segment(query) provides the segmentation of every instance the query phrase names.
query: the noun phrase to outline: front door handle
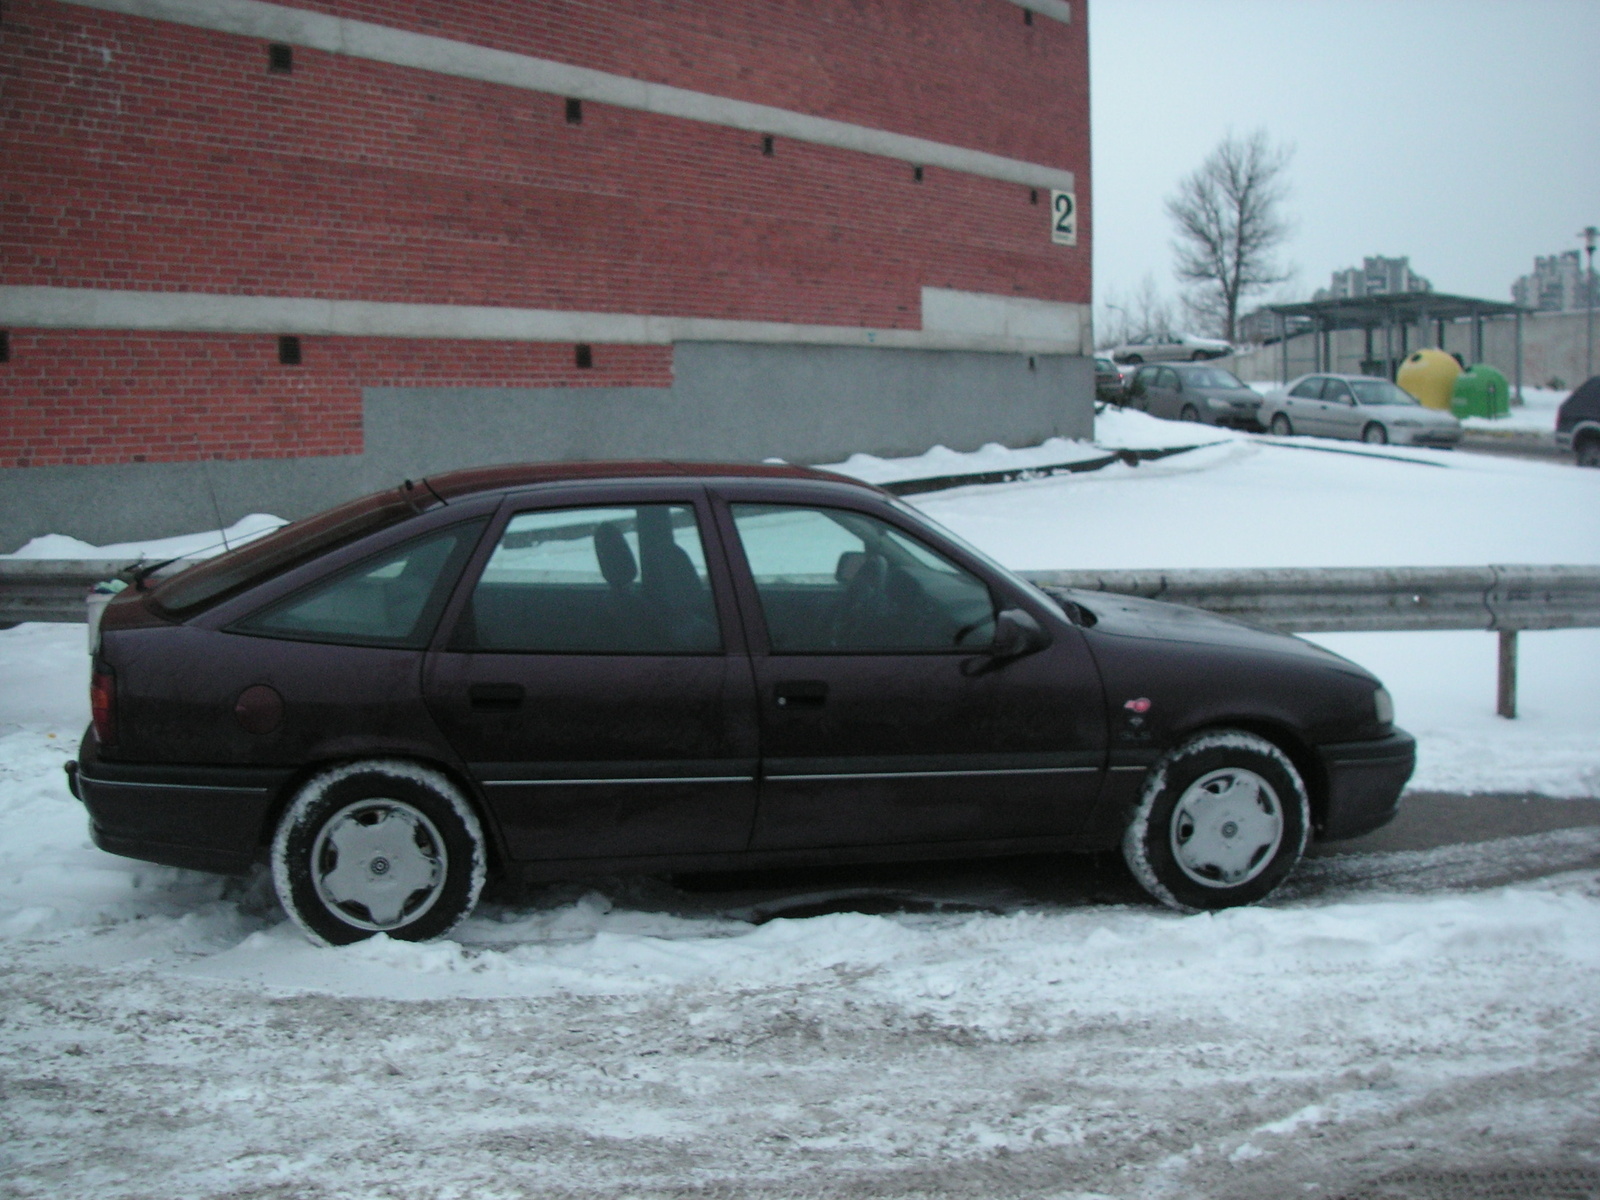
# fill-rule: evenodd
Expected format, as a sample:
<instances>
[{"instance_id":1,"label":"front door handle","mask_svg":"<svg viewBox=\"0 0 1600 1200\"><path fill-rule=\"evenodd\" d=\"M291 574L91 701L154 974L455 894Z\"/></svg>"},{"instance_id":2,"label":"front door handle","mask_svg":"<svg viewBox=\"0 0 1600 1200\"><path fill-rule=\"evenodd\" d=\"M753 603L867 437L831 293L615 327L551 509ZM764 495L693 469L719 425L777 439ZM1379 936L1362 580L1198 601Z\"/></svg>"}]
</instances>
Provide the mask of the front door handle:
<instances>
[{"instance_id":1,"label":"front door handle","mask_svg":"<svg viewBox=\"0 0 1600 1200\"><path fill-rule=\"evenodd\" d=\"M777 683L774 688L776 705L787 708L820 707L825 704L828 690L827 682L818 680L792 680Z\"/></svg>"},{"instance_id":2,"label":"front door handle","mask_svg":"<svg viewBox=\"0 0 1600 1200\"><path fill-rule=\"evenodd\" d=\"M525 691L523 685L512 683L476 683L469 686L468 694L471 707L475 710L511 710L520 706L524 697Z\"/></svg>"}]
</instances>

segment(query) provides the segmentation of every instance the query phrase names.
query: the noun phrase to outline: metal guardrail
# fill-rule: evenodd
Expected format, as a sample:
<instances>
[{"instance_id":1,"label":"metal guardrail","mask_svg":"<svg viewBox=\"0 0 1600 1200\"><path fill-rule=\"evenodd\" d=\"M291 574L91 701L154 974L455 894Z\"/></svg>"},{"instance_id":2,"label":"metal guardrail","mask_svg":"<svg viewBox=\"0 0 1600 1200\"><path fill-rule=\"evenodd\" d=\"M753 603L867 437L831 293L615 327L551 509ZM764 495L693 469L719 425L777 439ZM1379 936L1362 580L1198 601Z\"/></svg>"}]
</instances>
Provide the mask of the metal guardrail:
<instances>
[{"instance_id":1,"label":"metal guardrail","mask_svg":"<svg viewBox=\"0 0 1600 1200\"><path fill-rule=\"evenodd\" d=\"M1480 566L1474 567L1246 569L1234 570L1033 571L1021 573L1039 586L1119 593L1190 605L1281 631L1298 633L1477 629L1500 633L1498 712L1514 717L1518 631L1600 626L1600 566ZM96 583L123 575L136 563L107 560L0 560L0 625L29 621L86 621L85 595ZM160 572L167 575L187 564L181 559Z\"/></svg>"},{"instance_id":2,"label":"metal guardrail","mask_svg":"<svg viewBox=\"0 0 1600 1200\"><path fill-rule=\"evenodd\" d=\"M1281 631L1298 633L1429 630L1485 630L1499 633L1497 713L1510 719L1516 712L1517 635L1521 631L1600 626L1600 566L1495 565L1480 567L1404 568L1338 568L1144 571L1038 571L1021 573L1040 586L1121 593L1189 605Z\"/></svg>"}]
</instances>

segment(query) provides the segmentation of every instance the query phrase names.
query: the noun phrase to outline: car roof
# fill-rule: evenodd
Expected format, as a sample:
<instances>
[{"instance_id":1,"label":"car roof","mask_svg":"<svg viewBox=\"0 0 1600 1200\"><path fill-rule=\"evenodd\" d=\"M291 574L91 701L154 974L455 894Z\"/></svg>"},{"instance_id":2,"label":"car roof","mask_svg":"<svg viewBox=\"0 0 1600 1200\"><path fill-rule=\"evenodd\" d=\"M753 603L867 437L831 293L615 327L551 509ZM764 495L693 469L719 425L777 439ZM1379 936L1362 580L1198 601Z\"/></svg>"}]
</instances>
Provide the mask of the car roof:
<instances>
[{"instance_id":1,"label":"car roof","mask_svg":"<svg viewBox=\"0 0 1600 1200\"><path fill-rule=\"evenodd\" d=\"M789 479L853 485L874 493L879 490L872 485L843 475L785 463L746 464L722 462L685 462L662 460L545 462L502 464L462 469L426 477L426 486L439 498L446 501L469 495L515 489L538 484L576 480L584 481L700 478Z\"/></svg>"}]
</instances>

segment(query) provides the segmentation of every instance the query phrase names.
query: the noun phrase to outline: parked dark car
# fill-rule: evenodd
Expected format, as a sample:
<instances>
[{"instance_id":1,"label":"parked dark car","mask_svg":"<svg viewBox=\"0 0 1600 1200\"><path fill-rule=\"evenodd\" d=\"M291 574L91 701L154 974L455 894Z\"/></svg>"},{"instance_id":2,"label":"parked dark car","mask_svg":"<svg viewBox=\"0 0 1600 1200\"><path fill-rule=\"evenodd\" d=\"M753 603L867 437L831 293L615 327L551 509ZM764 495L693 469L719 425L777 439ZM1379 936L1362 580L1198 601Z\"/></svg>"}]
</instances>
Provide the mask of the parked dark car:
<instances>
[{"instance_id":1,"label":"parked dark car","mask_svg":"<svg viewBox=\"0 0 1600 1200\"><path fill-rule=\"evenodd\" d=\"M1578 466L1600 467L1600 376L1594 376L1574 390L1558 410L1555 435L1558 445L1574 450Z\"/></svg>"},{"instance_id":2,"label":"parked dark car","mask_svg":"<svg viewBox=\"0 0 1600 1200\"><path fill-rule=\"evenodd\" d=\"M1109 358L1097 355L1094 360L1096 396L1098 400L1121 404L1123 397L1123 375L1121 369Z\"/></svg>"},{"instance_id":3,"label":"parked dark car","mask_svg":"<svg viewBox=\"0 0 1600 1200\"><path fill-rule=\"evenodd\" d=\"M1128 386L1128 404L1158 417L1196 422L1253 431L1263 428L1257 418L1263 397L1227 370L1213 365L1175 363L1168 365L1146 365L1139 367Z\"/></svg>"},{"instance_id":4,"label":"parked dark car","mask_svg":"<svg viewBox=\"0 0 1600 1200\"><path fill-rule=\"evenodd\" d=\"M648 463L503 466L451 473L353 501L148 586L129 587L105 608L93 665L93 720L69 776L101 848L155 862L232 873L269 860L282 904L313 939L339 945L381 932L412 940L442 935L472 909L490 870L531 878L1121 848L1141 884L1164 903L1193 911L1259 901L1285 879L1310 837L1351 838L1387 822L1413 766L1414 741L1393 726L1389 697L1367 671L1308 643L1181 607L1102 594L1039 591L877 488L803 468Z\"/></svg>"}]
</instances>

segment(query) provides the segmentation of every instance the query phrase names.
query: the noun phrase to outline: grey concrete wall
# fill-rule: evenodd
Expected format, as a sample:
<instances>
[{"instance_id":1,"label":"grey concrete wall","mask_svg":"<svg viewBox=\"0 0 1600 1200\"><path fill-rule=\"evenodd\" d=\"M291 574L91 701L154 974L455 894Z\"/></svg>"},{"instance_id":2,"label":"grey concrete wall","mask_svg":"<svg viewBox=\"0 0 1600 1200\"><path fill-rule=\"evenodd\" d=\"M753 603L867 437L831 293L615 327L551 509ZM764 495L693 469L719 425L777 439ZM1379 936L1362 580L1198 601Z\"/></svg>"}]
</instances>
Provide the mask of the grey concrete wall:
<instances>
[{"instance_id":1,"label":"grey concrete wall","mask_svg":"<svg viewBox=\"0 0 1600 1200\"><path fill-rule=\"evenodd\" d=\"M9 552L39 533L65 533L96 544L176 535L228 524L253 511L292 519L410 477L492 462L626 458L679 458L743 462L777 456L796 463L835 462L857 451L889 456L918 454L937 444L968 451L990 441L1020 447L1052 437L1092 437L1092 362L1080 356L680 342L672 388L374 388L364 391L364 453L350 456L0 470L0 552Z\"/></svg>"},{"instance_id":2,"label":"grey concrete wall","mask_svg":"<svg viewBox=\"0 0 1600 1200\"><path fill-rule=\"evenodd\" d=\"M1585 312L1530 313L1523 318L1523 383L1527 386L1545 386L1555 381L1570 389L1586 379L1587 330ZM1483 360L1500 370L1510 379L1515 379L1515 321L1503 318L1484 321ZM1219 362L1247 381L1277 380L1280 374L1280 346L1264 346ZM1334 335L1334 371L1359 374L1365 353L1365 334L1359 330L1344 330ZM1288 378L1317 369L1314 336L1307 334L1288 339ZM1472 321L1446 322L1443 349L1461 354L1468 363L1474 362ZM1407 343L1409 350L1436 345L1436 329L1431 324L1425 329L1412 325ZM1382 329L1373 332L1374 357L1380 360L1385 356ZM1596 312L1596 369L1600 371L1600 312ZM1395 356L1400 357L1400 336L1397 328L1393 341Z\"/></svg>"}]
</instances>

